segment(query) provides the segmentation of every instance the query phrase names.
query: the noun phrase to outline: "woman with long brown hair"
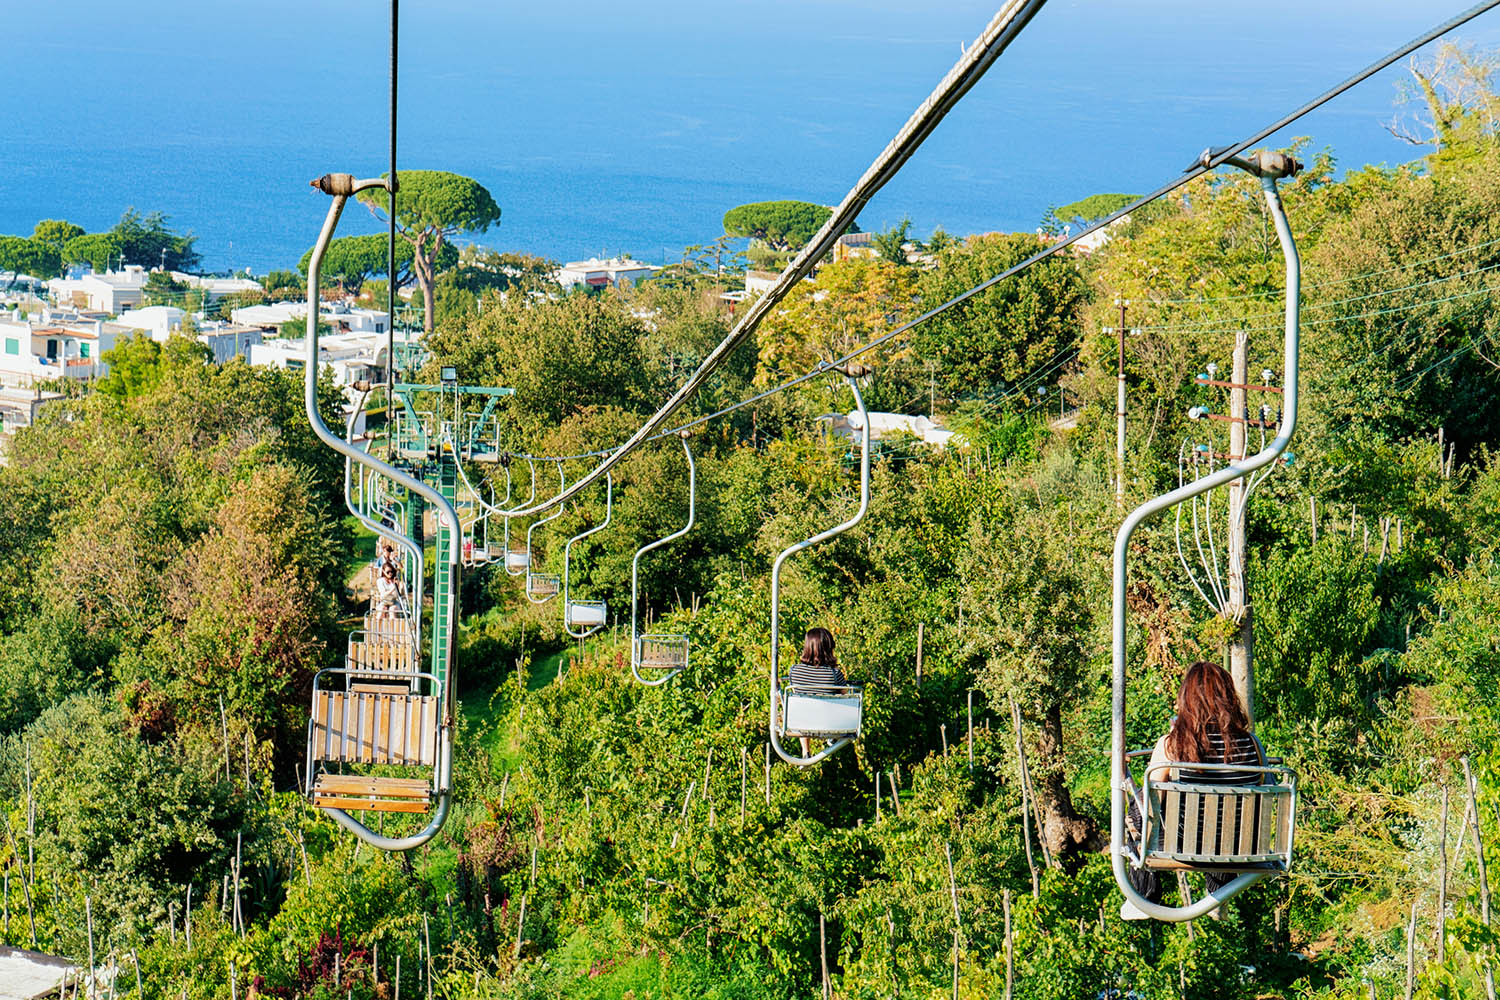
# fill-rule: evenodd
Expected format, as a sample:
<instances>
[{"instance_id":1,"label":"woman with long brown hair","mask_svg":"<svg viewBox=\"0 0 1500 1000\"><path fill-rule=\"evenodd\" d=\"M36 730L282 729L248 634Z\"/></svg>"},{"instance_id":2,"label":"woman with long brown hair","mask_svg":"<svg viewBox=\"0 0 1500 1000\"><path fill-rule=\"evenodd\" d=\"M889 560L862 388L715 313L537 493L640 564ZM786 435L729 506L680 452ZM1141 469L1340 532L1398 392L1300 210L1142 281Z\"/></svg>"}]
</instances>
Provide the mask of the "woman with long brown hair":
<instances>
[{"instance_id":1,"label":"woman with long brown hair","mask_svg":"<svg viewBox=\"0 0 1500 1000\"><path fill-rule=\"evenodd\" d=\"M1172 764L1206 763L1255 767L1265 765L1265 753L1250 728L1229 673L1213 662L1197 661L1187 669L1176 703L1176 714L1166 735L1156 742L1146 772L1150 780L1167 780L1219 785L1254 784L1261 780L1260 772L1201 771ZM1160 901L1161 887L1156 871L1131 868L1129 874L1135 889L1154 902ZM1209 894L1235 878L1233 874L1204 873ZM1124 919L1145 919L1145 914L1127 900L1120 911ZM1132 801L1129 822L1138 831L1141 826L1140 806Z\"/></svg>"},{"instance_id":2,"label":"woman with long brown hair","mask_svg":"<svg viewBox=\"0 0 1500 1000\"><path fill-rule=\"evenodd\" d=\"M838 692L847 687L848 680L836 662L834 637L827 628L815 627L806 631L803 649L798 662L791 667L789 681L793 690L826 693ZM808 737L801 738L803 756L810 756L810 743Z\"/></svg>"}]
</instances>

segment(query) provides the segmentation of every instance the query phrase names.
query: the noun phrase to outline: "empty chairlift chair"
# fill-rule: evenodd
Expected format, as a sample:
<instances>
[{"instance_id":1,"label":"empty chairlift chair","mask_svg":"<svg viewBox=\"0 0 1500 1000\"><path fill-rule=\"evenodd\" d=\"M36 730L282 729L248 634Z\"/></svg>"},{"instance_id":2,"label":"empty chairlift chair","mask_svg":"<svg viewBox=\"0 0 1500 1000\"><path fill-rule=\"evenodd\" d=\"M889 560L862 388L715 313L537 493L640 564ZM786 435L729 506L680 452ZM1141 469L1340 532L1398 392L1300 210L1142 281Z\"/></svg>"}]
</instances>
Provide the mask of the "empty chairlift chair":
<instances>
[{"instance_id":1,"label":"empty chairlift chair","mask_svg":"<svg viewBox=\"0 0 1500 1000\"><path fill-rule=\"evenodd\" d=\"M438 621L444 622L442 654L425 670L417 659L417 620L421 604L414 600L411 620L375 620L353 638L350 657L342 666L320 670L314 677L307 733L305 791L312 803L365 842L383 850L409 850L431 840L444 825L452 802L452 687L461 567L458 545L450 545L446 557L447 577L451 580ZM324 444L383 480L432 506L442 528L454 539L462 538L462 526L456 510L437 489L330 432L320 413L317 381L319 349L318 323L305 337L304 402L310 426ZM365 189L388 189L388 181L329 174L314 184L334 199L309 262L308 315L317 316L321 264L348 198ZM362 524L397 542L413 560L413 583L421 579L421 548L412 539L373 522L352 503ZM405 831L389 836L365 823L364 813L410 813L417 818Z\"/></svg>"},{"instance_id":2,"label":"empty chairlift chair","mask_svg":"<svg viewBox=\"0 0 1500 1000\"><path fill-rule=\"evenodd\" d=\"M506 572L513 576L524 576L529 568L529 549L512 549L510 538L511 517L504 517L503 522L503 531L504 563ZM527 458L530 475L530 493L525 503L527 507L534 502L536 497L536 472L534 460ZM507 475L507 498L510 494L510 455L502 459Z\"/></svg>"},{"instance_id":3,"label":"empty chairlift chair","mask_svg":"<svg viewBox=\"0 0 1500 1000\"><path fill-rule=\"evenodd\" d=\"M560 502L555 513L534 521L528 526L526 552L526 595L533 603L542 604L556 598L561 591L562 581L560 575L535 572L536 561L533 540L536 528L561 516L564 512L564 505ZM560 482L560 494L565 487L565 479L561 462L557 462Z\"/></svg>"},{"instance_id":4,"label":"empty chairlift chair","mask_svg":"<svg viewBox=\"0 0 1500 1000\"><path fill-rule=\"evenodd\" d=\"M1144 776L1144 795L1130 773L1131 757L1149 755L1150 751L1126 752L1128 561L1133 533L1147 518L1272 464L1283 454L1295 429L1298 407L1300 266L1297 250L1276 186L1277 178L1292 176L1301 167L1291 157L1275 152L1260 152L1224 161L1258 176L1286 264L1283 408L1279 435L1259 451L1134 508L1121 524L1114 546L1112 586L1113 675L1111 762L1112 862L1116 881L1128 902L1151 919L1190 921L1216 908L1257 882L1287 871L1291 865L1297 793L1295 773L1273 758L1262 766L1170 761ZM1235 876L1227 884L1189 904L1170 906L1150 901L1133 887L1126 868L1183 869ZM1133 800L1141 805L1142 829L1130 832L1129 811ZM1258 782L1243 781L1246 772L1259 776ZM1213 154L1205 151L1205 166Z\"/></svg>"},{"instance_id":5,"label":"empty chairlift chair","mask_svg":"<svg viewBox=\"0 0 1500 1000\"><path fill-rule=\"evenodd\" d=\"M773 564L771 587L771 624L770 725L772 746L782 759L800 766L815 764L858 739L862 725L862 688L854 684L832 689L798 688L782 680L780 669L780 578L785 561L792 555L836 536L858 524L867 513L870 487L869 483L870 433L867 412L854 376L866 371L851 367L844 377L853 393L860 424L860 498L858 508L851 518L783 550ZM806 756L791 755L781 744L785 738L805 737L831 741L824 749Z\"/></svg>"},{"instance_id":6,"label":"empty chairlift chair","mask_svg":"<svg viewBox=\"0 0 1500 1000\"><path fill-rule=\"evenodd\" d=\"M696 479L694 462L687 433L682 431L681 437L688 468L688 514L686 524L679 530L641 547L632 560L632 674L637 681L648 686L660 685L687 668L689 660L689 639L688 635L639 631L639 566L642 555L685 536L695 524Z\"/></svg>"},{"instance_id":7,"label":"empty chairlift chair","mask_svg":"<svg viewBox=\"0 0 1500 1000\"><path fill-rule=\"evenodd\" d=\"M572 600L570 590L570 558L573 545L577 542L607 528L612 520L612 473L606 472L606 517L601 523L572 537L565 546L563 585L564 626L567 633L575 638L582 639L601 631L607 623L607 604L603 601Z\"/></svg>"}]
</instances>

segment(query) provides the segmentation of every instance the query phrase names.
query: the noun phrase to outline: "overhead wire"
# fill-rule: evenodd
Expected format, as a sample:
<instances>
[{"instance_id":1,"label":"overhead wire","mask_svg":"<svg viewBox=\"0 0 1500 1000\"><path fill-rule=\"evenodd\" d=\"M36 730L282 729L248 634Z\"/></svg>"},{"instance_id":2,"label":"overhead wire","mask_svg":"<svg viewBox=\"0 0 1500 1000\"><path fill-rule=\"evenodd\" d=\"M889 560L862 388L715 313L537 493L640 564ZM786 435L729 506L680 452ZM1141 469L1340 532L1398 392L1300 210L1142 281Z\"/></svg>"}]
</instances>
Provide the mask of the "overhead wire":
<instances>
[{"instance_id":1,"label":"overhead wire","mask_svg":"<svg viewBox=\"0 0 1500 1000\"><path fill-rule=\"evenodd\" d=\"M1104 229L1142 207L1176 191L1339 96L1437 38L1499 5L1500 0L1484 0L1413 38L1281 118L1232 145L1204 151L1199 160L1181 174L1075 234L1070 235L849 352L773 388L659 434L657 430L746 339L775 304L808 273L852 220L848 210L862 206L912 154L961 94L967 92L1040 6L1014 0L999 12L979 40L970 49L846 197L821 231L786 269L772 288L759 298L689 378L631 437L616 447L567 457L576 459L604 457L595 468L549 500L510 512L512 516L528 516L565 501L593 482L639 446L700 425L835 370L1005 280L1058 253L1087 236ZM987 61L971 60L969 54L984 45ZM932 121L924 112L937 103L944 105ZM950 102L942 95L963 88Z\"/></svg>"}]
</instances>

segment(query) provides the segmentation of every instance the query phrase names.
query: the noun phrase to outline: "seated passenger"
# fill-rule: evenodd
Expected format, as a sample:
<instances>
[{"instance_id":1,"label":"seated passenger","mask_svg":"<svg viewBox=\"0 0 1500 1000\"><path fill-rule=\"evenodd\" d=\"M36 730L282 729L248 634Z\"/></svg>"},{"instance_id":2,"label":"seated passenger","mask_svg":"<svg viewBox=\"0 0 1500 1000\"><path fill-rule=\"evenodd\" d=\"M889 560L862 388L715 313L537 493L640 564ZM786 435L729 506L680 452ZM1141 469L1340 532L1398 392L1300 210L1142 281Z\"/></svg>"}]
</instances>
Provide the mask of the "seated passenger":
<instances>
[{"instance_id":1,"label":"seated passenger","mask_svg":"<svg viewBox=\"0 0 1500 1000\"><path fill-rule=\"evenodd\" d=\"M376 585L375 596L377 618L388 620L395 620L403 589L393 564L386 564L382 570Z\"/></svg>"},{"instance_id":2,"label":"seated passenger","mask_svg":"<svg viewBox=\"0 0 1500 1000\"><path fill-rule=\"evenodd\" d=\"M1235 691L1232 677L1221 666L1204 660L1191 664L1184 678L1169 732L1156 742L1146 772L1147 780L1213 784L1256 784L1262 780L1261 772L1199 771L1187 768L1165 768L1166 763L1187 762L1264 766L1265 754L1257 738L1249 731L1249 723ZM1153 902L1160 902L1162 889L1158 871L1128 867L1129 878L1136 891ZM1235 878L1235 873L1205 872L1207 891L1212 894ZM1131 801L1128 823L1138 838L1142 823L1141 802ZM1146 915L1127 899L1120 912L1123 919L1146 919Z\"/></svg>"},{"instance_id":3,"label":"seated passenger","mask_svg":"<svg viewBox=\"0 0 1500 1000\"><path fill-rule=\"evenodd\" d=\"M848 680L838 666L835 654L835 640L830 631L821 627L815 627L806 631L803 649L798 663L792 666L789 677L790 686L794 691L812 693L846 693ZM800 737L803 756L810 756L810 743L808 737Z\"/></svg>"}]
</instances>

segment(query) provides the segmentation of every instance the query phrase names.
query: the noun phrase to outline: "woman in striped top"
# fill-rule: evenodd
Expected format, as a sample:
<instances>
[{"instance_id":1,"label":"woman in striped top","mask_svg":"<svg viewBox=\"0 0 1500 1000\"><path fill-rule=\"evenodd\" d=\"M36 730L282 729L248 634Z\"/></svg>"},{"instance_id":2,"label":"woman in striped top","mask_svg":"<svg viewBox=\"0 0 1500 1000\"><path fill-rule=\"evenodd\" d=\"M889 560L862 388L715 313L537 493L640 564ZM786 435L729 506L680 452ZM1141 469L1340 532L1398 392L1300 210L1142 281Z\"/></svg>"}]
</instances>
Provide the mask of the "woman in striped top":
<instances>
[{"instance_id":1,"label":"woman in striped top","mask_svg":"<svg viewBox=\"0 0 1500 1000\"><path fill-rule=\"evenodd\" d=\"M1197 661L1188 668L1176 704L1177 713L1168 732L1156 742L1146 772L1149 779L1211 784L1255 784L1263 780L1260 771L1215 771L1166 766L1170 764L1190 762L1254 766L1265 764L1264 750L1249 729L1249 723L1228 672L1214 662ZM1131 868L1129 874L1136 890L1154 902L1159 901L1162 889L1156 871ZM1234 878L1234 874L1204 873L1208 892L1213 893ZM1121 912L1124 919L1144 919L1144 914L1127 900ZM1136 831L1142 826L1138 803L1131 802L1130 823Z\"/></svg>"},{"instance_id":2,"label":"woman in striped top","mask_svg":"<svg viewBox=\"0 0 1500 1000\"><path fill-rule=\"evenodd\" d=\"M842 693L849 683L836 662L834 637L827 628L815 627L806 631L803 650L798 662L791 667L789 679L791 690L808 693ZM808 737L800 737L803 756L810 756L810 743Z\"/></svg>"}]
</instances>

